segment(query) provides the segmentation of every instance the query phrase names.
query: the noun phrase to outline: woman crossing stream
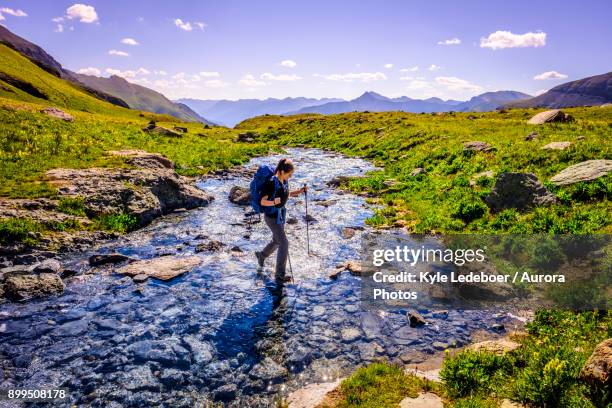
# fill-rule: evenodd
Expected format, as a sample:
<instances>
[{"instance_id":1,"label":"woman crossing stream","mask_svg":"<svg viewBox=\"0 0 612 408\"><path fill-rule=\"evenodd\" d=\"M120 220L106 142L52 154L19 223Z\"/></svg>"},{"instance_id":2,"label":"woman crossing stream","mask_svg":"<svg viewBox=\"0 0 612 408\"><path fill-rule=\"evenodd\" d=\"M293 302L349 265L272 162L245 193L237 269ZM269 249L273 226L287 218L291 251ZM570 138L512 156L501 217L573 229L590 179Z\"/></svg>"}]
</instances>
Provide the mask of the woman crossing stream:
<instances>
[{"instance_id":1,"label":"woman crossing stream","mask_svg":"<svg viewBox=\"0 0 612 408\"><path fill-rule=\"evenodd\" d=\"M9 303L0 305L0 352L5 363L0 372L3 387L32 388L63 387L70 393L60 406L126 407L159 406L189 407L215 400L232 407L270 407L275 399L309 383L334 381L362 365L381 358L404 363L413 362L442 348L467 344L475 330L487 329L506 318L481 311L449 310L445 315L422 311L430 324L417 328L410 327L405 311L365 311L360 306L360 278L347 272L332 280L329 276L337 264L360 257L362 235L372 231L364 222L374 213L364 198L330 187L329 182L336 176L360 176L375 168L364 160L313 149L289 149L283 154L292 158L297 170L291 180L297 186L308 185L312 218L309 222L312 255L308 255L303 195L287 202L286 235L291 242L290 253L294 281L285 283L282 297L270 290L275 265L271 258L260 273L253 255L270 240L270 229L248 215L250 208L229 203L227 196L234 185L247 187L250 180L244 173L202 180L197 186L216 197L209 206L162 217L147 227L116 240L100 244L95 253L119 253L134 259L160 259L166 257L197 257L198 264L187 273L167 281L152 279L142 282L114 273L112 267L90 267L86 260L91 253L68 255L63 262L79 272L68 284L63 295L22 303ZM245 168L278 162L280 155L255 158Z\"/></svg>"}]
</instances>

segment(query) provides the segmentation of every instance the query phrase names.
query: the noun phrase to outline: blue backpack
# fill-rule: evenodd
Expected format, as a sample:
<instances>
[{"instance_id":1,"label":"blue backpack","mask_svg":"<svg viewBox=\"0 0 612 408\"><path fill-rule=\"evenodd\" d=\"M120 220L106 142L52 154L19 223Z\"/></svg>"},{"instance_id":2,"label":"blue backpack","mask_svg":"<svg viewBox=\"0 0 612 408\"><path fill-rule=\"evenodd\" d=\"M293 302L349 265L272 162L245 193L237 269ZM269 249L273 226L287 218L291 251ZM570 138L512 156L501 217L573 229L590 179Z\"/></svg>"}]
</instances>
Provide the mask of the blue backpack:
<instances>
[{"instance_id":1,"label":"blue backpack","mask_svg":"<svg viewBox=\"0 0 612 408\"><path fill-rule=\"evenodd\" d=\"M260 205L265 184L275 175L275 168L269 165L261 165L255 174L253 179L250 184L250 199L252 208L256 214L263 213L273 215L276 211L276 207L264 207ZM274 177L275 183L279 181ZM268 199L273 200L274 196Z\"/></svg>"}]
</instances>

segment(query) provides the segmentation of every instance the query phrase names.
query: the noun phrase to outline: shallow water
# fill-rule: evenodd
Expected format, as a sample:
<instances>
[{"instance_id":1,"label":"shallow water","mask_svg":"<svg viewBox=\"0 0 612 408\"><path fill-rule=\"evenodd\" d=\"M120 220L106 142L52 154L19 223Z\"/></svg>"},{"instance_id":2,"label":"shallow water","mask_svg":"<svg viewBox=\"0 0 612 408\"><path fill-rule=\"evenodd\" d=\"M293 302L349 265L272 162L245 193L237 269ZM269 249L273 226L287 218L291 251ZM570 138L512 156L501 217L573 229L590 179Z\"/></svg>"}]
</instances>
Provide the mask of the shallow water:
<instances>
[{"instance_id":1,"label":"shallow water","mask_svg":"<svg viewBox=\"0 0 612 408\"><path fill-rule=\"evenodd\" d=\"M288 217L297 217L297 224L287 225L293 277L280 296L271 280L274 260L270 258L262 275L257 272L253 251L261 249L271 236L263 222L250 224L246 208L229 203L227 196L232 185L249 185L246 178L203 180L198 186L215 196L214 202L206 208L170 215L119 240L101 245L98 252L116 251L140 259L173 254L194 255L197 244L213 239L227 244L221 251L196 253L203 260L199 267L168 283L150 279L138 291L131 279L114 274L89 271L86 254L73 255L63 261L83 272L68 284L64 295L22 304L0 305L0 388L67 387L71 398L58 405L125 406L189 406L209 400L226 401L229 406L271 406L274 397L311 382L331 381L363 364L381 357L406 362L449 345L465 345L475 330L486 329L507 318L482 311L449 311L448 316L422 311L431 324L420 328L410 328L404 310L368 312L360 310L360 278L344 273L334 282L327 277L337 263L359 257L362 234L369 232L364 222L373 212L362 198L326 187L326 182L338 175L361 175L374 168L369 162L312 149L288 149L298 168L291 185L309 184L309 211L317 220L310 223L311 256L307 254L303 198L293 199L288 206ZM349 240L340 235L344 226L365 227ZM253 159L248 166L277 162L278 156ZM323 200L334 202L327 207L316 203Z\"/></svg>"}]
</instances>

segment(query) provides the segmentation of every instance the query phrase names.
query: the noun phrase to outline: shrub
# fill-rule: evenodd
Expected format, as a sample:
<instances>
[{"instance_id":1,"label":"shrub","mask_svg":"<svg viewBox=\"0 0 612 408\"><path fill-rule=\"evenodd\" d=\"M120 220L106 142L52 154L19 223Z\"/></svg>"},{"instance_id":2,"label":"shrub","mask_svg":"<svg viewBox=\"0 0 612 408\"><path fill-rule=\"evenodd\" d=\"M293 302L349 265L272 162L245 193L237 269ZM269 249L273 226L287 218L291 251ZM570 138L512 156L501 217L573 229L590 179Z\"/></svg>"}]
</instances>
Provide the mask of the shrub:
<instances>
[{"instance_id":1,"label":"shrub","mask_svg":"<svg viewBox=\"0 0 612 408\"><path fill-rule=\"evenodd\" d=\"M82 197L64 197L60 199L57 209L61 212L71 215L80 216L84 216L86 215L85 211L84 200Z\"/></svg>"},{"instance_id":2,"label":"shrub","mask_svg":"<svg viewBox=\"0 0 612 408\"><path fill-rule=\"evenodd\" d=\"M512 367L509 357L505 356L499 356L495 354L487 352L478 352L467 350L452 357L447 357L444 362L440 375L444 382L447 393L453 398L457 398L480 393L491 389L496 377L500 377Z\"/></svg>"},{"instance_id":3,"label":"shrub","mask_svg":"<svg viewBox=\"0 0 612 408\"><path fill-rule=\"evenodd\" d=\"M479 201L471 200L467 199L463 199L456 204L451 215L455 218L461 219L466 222L469 222L482 217L486 214L488 210L487 206L483 203Z\"/></svg>"},{"instance_id":4,"label":"shrub","mask_svg":"<svg viewBox=\"0 0 612 408\"><path fill-rule=\"evenodd\" d=\"M0 243L5 244L23 243L28 244L34 244L36 240L31 233L38 232L42 229L40 224L28 219L18 218L12 218L8 219L0 220Z\"/></svg>"},{"instance_id":5,"label":"shrub","mask_svg":"<svg viewBox=\"0 0 612 408\"><path fill-rule=\"evenodd\" d=\"M107 215L101 217L100 222L102 228L107 230L114 231L121 233L125 233L133 230L137 228L138 224L136 217L130 214L124 213L119 214L115 214Z\"/></svg>"}]
</instances>

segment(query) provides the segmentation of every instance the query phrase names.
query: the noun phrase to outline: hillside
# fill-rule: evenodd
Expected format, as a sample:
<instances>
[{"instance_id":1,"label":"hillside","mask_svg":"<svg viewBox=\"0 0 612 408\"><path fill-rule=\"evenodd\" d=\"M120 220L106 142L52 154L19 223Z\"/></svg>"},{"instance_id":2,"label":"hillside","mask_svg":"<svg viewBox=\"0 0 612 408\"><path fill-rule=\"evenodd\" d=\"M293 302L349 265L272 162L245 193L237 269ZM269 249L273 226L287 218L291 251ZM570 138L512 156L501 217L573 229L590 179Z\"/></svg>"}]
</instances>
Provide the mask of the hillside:
<instances>
[{"instance_id":1,"label":"hillside","mask_svg":"<svg viewBox=\"0 0 612 408\"><path fill-rule=\"evenodd\" d=\"M577 119L567 124L528 125L527 120L538 112L533 110L516 110L481 113L477 115L462 113L417 114L400 112L368 113L350 113L331 115L264 116L242 122L235 128L250 131L260 136L255 141L270 141L279 146L301 144L368 158L385 169L366 178L352 181L347 187L364 194L383 207L369 222L378 226L405 226L409 231L422 233L433 232L471 231L481 233L505 232L516 233L573 233L610 232L612 225L610 202L612 195L612 175L597 180L560 187L550 184L550 178L569 166L591 159L611 159L612 131L609 126L612 115L612 107L597 108L576 108L566 111ZM532 173L554 193L558 200L556 204L520 211L511 209L494 213L485 203L485 199L491 192L499 175L507 172ZM488 143L490 150L483 152L467 150L463 144L470 141ZM568 142L569 146L562 150L549 150L542 148L552 142ZM535 131L535 137L526 138Z\"/></svg>"},{"instance_id":2,"label":"hillside","mask_svg":"<svg viewBox=\"0 0 612 408\"><path fill-rule=\"evenodd\" d=\"M488 92L474 97L467 101L460 104L456 105L456 110L464 112L482 112L494 110L510 101L529 99L532 96L521 92L511 91L499 91L497 92Z\"/></svg>"},{"instance_id":3,"label":"hillside","mask_svg":"<svg viewBox=\"0 0 612 408\"><path fill-rule=\"evenodd\" d=\"M77 81L91 88L119 97L127 103L130 108L140 110L161 114L167 114L186 121L194 121L206 123L212 125L213 123L206 120L184 104L172 102L162 94L151 89L135 84L129 82L123 78L118 76L112 76L108 78L72 73Z\"/></svg>"},{"instance_id":4,"label":"hillside","mask_svg":"<svg viewBox=\"0 0 612 408\"><path fill-rule=\"evenodd\" d=\"M389 98L374 92L366 92L359 97L349 101L334 102L316 106L306 107L290 113L295 114L309 113L332 114L369 111L376 112L396 111L421 113L456 111L476 111L480 112L494 110L507 102L530 97L528 95L513 91L499 91L486 93L474 97L470 100L465 102L451 100L445 101L438 98L431 98L423 100L409 98L405 96L397 98Z\"/></svg>"},{"instance_id":5,"label":"hillside","mask_svg":"<svg viewBox=\"0 0 612 408\"><path fill-rule=\"evenodd\" d=\"M180 99L177 101L188 106L202 116L208 118L216 123L222 124L231 127L248 118L268 114L283 114L297 110L307 106L315 106L330 102L340 101L339 99L325 98L321 99L307 98L302 97L294 98L287 97L283 99L269 98L264 100L254 99L226 100L214 100Z\"/></svg>"},{"instance_id":6,"label":"hillside","mask_svg":"<svg viewBox=\"0 0 612 408\"><path fill-rule=\"evenodd\" d=\"M612 72L594 76L559 85L540 95L524 101L509 103L508 107L522 108L535 107L563 108L577 106L591 106L602 105L608 103L612 103Z\"/></svg>"}]
</instances>

